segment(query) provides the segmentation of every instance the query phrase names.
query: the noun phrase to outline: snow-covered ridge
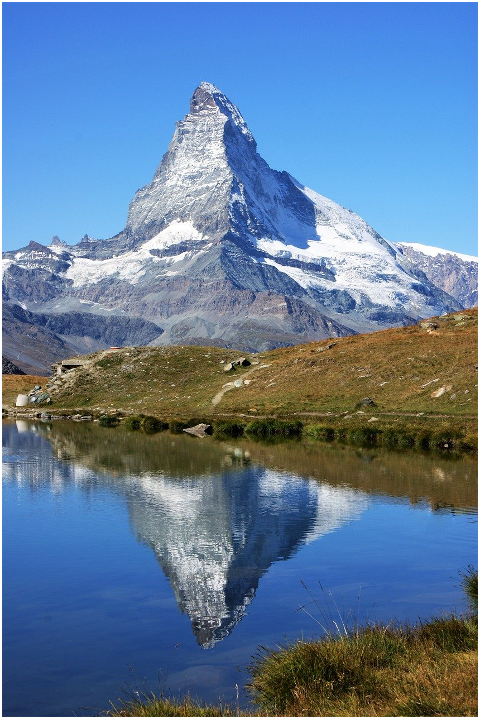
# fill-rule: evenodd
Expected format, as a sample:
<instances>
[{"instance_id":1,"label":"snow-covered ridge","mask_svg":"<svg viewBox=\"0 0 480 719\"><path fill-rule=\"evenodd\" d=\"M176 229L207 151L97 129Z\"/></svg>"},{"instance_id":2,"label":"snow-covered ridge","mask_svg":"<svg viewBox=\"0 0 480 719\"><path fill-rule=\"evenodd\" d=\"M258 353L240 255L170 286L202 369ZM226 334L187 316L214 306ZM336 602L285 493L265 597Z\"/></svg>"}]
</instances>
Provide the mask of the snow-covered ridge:
<instances>
[{"instance_id":1,"label":"snow-covered ridge","mask_svg":"<svg viewBox=\"0 0 480 719\"><path fill-rule=\"evenodd\" d=\"M454 251L416 243L402 242L397 244L401 247L405 246L409 247L413 250L431 257L435 257L439 255L453 255L465 261L478 263L478 256L474 256L460 253Z\"/></svg>"}]
</instances>

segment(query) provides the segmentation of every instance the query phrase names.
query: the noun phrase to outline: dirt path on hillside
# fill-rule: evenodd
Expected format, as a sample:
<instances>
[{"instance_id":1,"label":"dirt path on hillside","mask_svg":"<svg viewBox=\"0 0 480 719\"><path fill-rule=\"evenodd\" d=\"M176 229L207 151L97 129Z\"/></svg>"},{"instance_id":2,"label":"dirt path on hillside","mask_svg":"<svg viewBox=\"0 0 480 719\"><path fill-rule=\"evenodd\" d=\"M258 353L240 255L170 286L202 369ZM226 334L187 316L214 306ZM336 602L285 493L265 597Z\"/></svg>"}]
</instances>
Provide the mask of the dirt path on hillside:
<instances>
[{"instance_id":1,"label":"dirt path on hillside","mask_svg":"<svg viewBox=\"0 0 480 719\"><path fill-rule=\"evenodd\" d=\"M256 371L270 366L270 364L264 364L262 365L256 366L246 372L240 377L235 380L226 383L223 387L214 397L211 402L214 406L219 404L225 393L233 389L240 389L243 385L244 380ZM243 383L239 385L235 385L235 381L240 381Z\"/></svg>"}]
</instances>

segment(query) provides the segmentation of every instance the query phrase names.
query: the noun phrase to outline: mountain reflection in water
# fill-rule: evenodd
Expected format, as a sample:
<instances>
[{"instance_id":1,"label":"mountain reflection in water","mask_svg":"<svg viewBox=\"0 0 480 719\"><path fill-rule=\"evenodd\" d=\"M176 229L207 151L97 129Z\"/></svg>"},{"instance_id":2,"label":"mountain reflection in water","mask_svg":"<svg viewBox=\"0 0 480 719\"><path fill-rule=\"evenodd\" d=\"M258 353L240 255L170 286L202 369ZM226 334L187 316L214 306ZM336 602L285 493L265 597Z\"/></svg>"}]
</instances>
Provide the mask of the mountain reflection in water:
<instances>
[{"instance_id":1,"label":"mountain reflection in water","mask_svg":"<svg viewBox=\"0 0 480 719\"><path fill-rule=\"evenodd\" d=\"M156 476L138 477L133 493L127 495L131 520L139 539L152 548L174 590L180 609L190 617L197 642L207 648L228 635L244 615L246 608L253 598L260 579L274 561L290 557L302 543L316 538L357 517L366 506L366 497L361 493L325 486L258 466L247 466L200 478L186 478L182 480Z\"/></svg>"},{"instance_id":2,"label":"mountain reflection in water","mask_svg":"<svg viewBox=\"0 0 480 719\"><path fill-rule=\"evenodd\" d=\"M47 485L56 493L73 483L94 498L96 490L107 488L125 497L132 528L138 540L152 549L172 587L180 610L189 616L196 639L202 647L211 647L230 633L244 615L262 577L274 562L289 558L302 546L359 517L367 507L371 493L384 493L403 498L408 495L411 502L428 501L432 509L462 510L476 504L473 463L438 461L418 456L406 459L401 455L362 453L300 443L276 446L267 446L244 441L228 444L166 433L153 436L69 422L31 424L19 421L4 424L4 444L13 457L23 456L25 461L11 463L8 479L28 484L33 489ZM453 495L462 497L459 507L450 501ZM54 452L48 451L47 438Z\"/></svg>"},{"instance_id":3,"label":"mountain reflection in water","mask_svg":"<svg viewBox=\"0 0 480 719\"><path fill-rule=\"evenodd\" d=\"M311 541L358 517L368 504L366 493L310 481L292 473L273 470L249 461L248 451L212 442L208 445L190 437L166 435L147 437L93 427L70 427L63 431L58 424L37 426L35 435L23 421L17 421L17 427L7 426L6 434L9 451L29 452L27 475L32 488L47 484L55 491L72 482L90 492L97 486L107 486L125 497L132 527L138 540L152 549L172 587L180 610L189 616L197 642L206 649L226 637L243 617L262 576L275 561L290 558L303 543ZM47 437L55 450L53 454L38 450ZM140 466L136 471L118 464L135 458ZM132 455L131 440L137 445Z\"/></svg>"}]
</instances>

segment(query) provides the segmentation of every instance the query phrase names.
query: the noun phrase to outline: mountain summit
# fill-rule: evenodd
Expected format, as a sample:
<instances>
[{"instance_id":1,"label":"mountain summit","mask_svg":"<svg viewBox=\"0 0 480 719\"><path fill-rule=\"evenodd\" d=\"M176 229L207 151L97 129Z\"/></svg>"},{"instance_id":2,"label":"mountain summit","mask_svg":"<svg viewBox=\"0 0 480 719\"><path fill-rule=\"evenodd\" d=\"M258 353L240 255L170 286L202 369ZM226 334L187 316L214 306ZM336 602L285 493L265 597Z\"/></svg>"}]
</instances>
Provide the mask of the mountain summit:
<instances>
[{"instance_id":1,"label":"mountain summit","mask_svg":"<svg viewBox=\"0 0 480 719\"><path fill-rule=\"evenodd\" d=\"M137 192L130 205L125 234L136 242L151 238L174 221L191 222L201 233L212 235L233 231L244 237L269 237L298 243L306 247L307 238L316 238L315 215L312 203L298 188L288 174L273 171L256 151L256 143L239 110L217 89L209 83L202 83L194 92L190 102L190 113L177 126L168 151L162 160L151 183Z\"/></svg>"},{"instance_id":2,"label":"mountain summit","mask_svg":"<svg viewBox=\"0 0 480 719\"><path fill-rule=\"evenodd\" d=\"M195 344L225 346L253 351L415 322L421 318L463 307L440 268L452 265L452 253L438 255L435 272L429 275L429 260L418 269L418 244L413 255L407 246L388 242L356 214L303 186L286 172L273 171L258 153L256 143L238 108L215 86L203 81L192 94L189 113L176 126L173 138L150 183L137 191L129 206L126 227L111 239L97 240L87 236L70 248L55 238L48 248L34 242L21 250L4 254L4 295L7 305L6 346L16 364L38 365L40 354L29 340L26 348L13 346L16 332L27 338L31 324L42 327L41 345L50 332L55 352L90 351L114 344ZM462 298L475 296L477 259L455 255L456 276L465 275ZM44 365L54 358L44 355ZM62 350L54 342L64 342Z\"/></svg>"}]
</instances>

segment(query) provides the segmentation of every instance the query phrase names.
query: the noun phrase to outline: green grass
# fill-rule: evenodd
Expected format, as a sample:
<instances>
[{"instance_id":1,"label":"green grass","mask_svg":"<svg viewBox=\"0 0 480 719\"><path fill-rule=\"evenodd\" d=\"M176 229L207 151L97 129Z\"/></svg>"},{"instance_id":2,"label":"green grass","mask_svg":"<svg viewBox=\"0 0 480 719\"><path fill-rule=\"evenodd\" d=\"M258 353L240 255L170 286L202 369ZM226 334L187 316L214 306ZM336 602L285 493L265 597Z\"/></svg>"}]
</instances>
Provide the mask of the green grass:
<instances>
[{"instance_id":1,"label":"green grass","mask_svg":"<svg viewBox=\"0 0 480 719\"><path fill-rule=\"evenodd\" d=\"M365 422L363 416L352 415L340 417L332 417L320 423L312 422L306 424L303 430L303 437L325 442L337 442L365 448L378 447L401 451L407 450L431 451L443 454L474 454L477 450L476 423L468 423L458 418L435 418L426 416L407 418L398 418L388 417L374 423Z\"/></svg>"},{"instance_id":2,"label":"green grass","mask_svg":"<svg viewBox=\"0 0 480 719\"><path fill-rule=\"evenodd\" d=\"M112 428L118 426L120 421L118 417L114 416L102 415L99 419L99 425L103 427L107 427Z\"/></svg>"},{"instance_id":3,"label":"green grass","mask_svg":"<svg viewBox=\"0 0 480 719\"><path fill-rule=\"evenodd\" d=\"M467 597L472 612L478 612L478 571L470 564L466 572L461 574L462 582L461 580L461 585Z\"/></svg>"},{"instance_id":4,"label":"green grass","mask_svg":"<svg viewBox=\"0 0 480 719\"><path fill-rule=\"evenodd\" d=\"M243 422L236 420L215 420L213 426L215 436L220 439L231 438L238 438L243 436L245 431L245 425Z\"/></svg>"},{"instance_id":5,"label":"green grass","mask_svg":"<svg viewBox=\"0 0 480 719\"><path fill-rule=\"evenodd\" d=\"M299 421L289 421L272 418L254 420L246 426L245 431L246 435L251 438L264 440L297 438L301 437L303 424Z\"/></svg>"}]
</instances>

